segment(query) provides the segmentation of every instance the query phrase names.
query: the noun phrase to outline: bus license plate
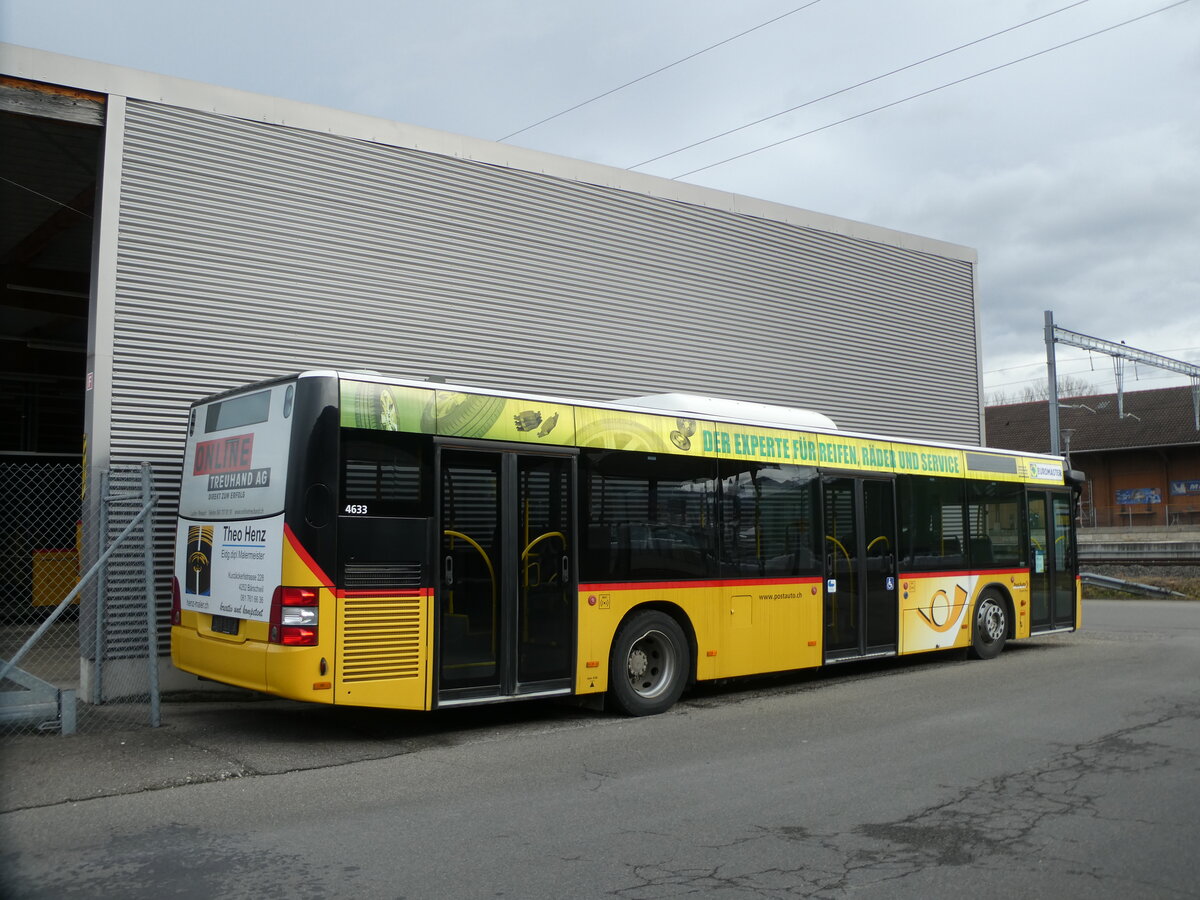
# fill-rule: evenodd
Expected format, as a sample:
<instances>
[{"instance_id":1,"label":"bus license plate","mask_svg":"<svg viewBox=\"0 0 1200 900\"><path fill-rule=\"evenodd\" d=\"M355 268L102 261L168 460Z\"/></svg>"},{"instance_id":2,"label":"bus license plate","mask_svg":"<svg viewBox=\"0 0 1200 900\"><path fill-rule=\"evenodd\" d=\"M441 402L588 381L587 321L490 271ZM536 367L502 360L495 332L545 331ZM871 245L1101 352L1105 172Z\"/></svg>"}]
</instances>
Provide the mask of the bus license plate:
<instances>
[{"instance_id":1,"label":"bus license plate","mask_svg":"<svg viewBox=\"0 0 1200 900\"><path fill-rule=\"evenodd\" d=\"M212 631L229 635L238 635L240 619L233 617L218 615L213 615L211 627Z\"/></svg>"}]
</instances>

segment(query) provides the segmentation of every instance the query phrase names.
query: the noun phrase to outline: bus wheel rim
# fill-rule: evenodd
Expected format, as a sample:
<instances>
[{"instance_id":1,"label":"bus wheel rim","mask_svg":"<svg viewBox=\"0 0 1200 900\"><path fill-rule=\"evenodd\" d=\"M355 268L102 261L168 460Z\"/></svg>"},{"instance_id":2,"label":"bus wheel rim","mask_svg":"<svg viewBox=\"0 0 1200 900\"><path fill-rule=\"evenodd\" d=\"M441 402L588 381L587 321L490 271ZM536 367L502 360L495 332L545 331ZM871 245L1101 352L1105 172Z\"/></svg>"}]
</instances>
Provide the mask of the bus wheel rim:
<instances>
[{"instance_id":1,"label":"bus wheel rim","mask_svg":"<svg viewBox=\"0 0 1200 900\"><path fill-rule=\"evenodd\" d=\"M632 643L627 660L627 674L631 688L640 698L653 699L668 690L673 680L676 664L676 655L674 645L666 634L657 630L650 630Z\"/></svg>"},{"instance_id":2,"label":"bus wheel rim","mask_svg":"<svg viewBox=\"0 0 1200 900\"><path fill-rule=\"evenodd\" d=\"M981 633L986 641L990 643L997 641L1003 636L1005 627L1003 611L994 600L986 600L980 608L978 615L978 621Z\"/></svg>"}]
</instances>

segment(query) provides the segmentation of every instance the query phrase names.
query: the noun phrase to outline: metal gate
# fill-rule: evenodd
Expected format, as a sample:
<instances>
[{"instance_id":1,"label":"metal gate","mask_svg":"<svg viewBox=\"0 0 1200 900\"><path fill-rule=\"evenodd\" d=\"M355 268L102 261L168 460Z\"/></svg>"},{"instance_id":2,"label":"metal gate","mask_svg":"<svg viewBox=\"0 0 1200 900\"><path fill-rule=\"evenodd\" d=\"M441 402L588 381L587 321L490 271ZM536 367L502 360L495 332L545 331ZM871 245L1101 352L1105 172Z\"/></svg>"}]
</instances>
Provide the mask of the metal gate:
<instances>
[{"instance_id":1,"label":"metal gate","mask_svg":"<svg viewBox=\"0 0 1200 900\"><path fill-rule=\"evenodd\" d=\"M158 648L153 548L155 493L150 465L123 466L92 473L92 484L86 484L80 464L0 462L0 731L54 730L68 735L76 730L159 723Z\"/></svg>"}]
</instances>

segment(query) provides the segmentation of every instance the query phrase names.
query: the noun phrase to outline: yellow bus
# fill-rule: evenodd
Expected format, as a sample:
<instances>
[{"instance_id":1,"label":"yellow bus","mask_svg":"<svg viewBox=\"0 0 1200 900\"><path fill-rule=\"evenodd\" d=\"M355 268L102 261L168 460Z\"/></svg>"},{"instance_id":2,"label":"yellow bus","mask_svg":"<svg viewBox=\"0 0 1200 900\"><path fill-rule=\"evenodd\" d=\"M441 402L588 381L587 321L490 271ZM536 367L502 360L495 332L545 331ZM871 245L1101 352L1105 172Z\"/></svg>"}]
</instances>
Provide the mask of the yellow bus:
<instances>
[{"instance_id":1,"label":"yellow bus","mask_svg":"<svg viewBox=\"0 0 1200 900\"><path fill-rule=\"evenodd\" d=\"M172 604L172 660L179 670L287 698L334 704L424 710L529 698L590 695L631 716L664 712L694 682L955 648L989 660L1011 640L1077 628L1081 617L1074 534L1074 491L1082 479L1058 457L846 433L822 416L776 407L671 394L613 404L549 399L356 373L311 371L214 395L191 406L180 497Z\"/></svg>"}]
</instances>

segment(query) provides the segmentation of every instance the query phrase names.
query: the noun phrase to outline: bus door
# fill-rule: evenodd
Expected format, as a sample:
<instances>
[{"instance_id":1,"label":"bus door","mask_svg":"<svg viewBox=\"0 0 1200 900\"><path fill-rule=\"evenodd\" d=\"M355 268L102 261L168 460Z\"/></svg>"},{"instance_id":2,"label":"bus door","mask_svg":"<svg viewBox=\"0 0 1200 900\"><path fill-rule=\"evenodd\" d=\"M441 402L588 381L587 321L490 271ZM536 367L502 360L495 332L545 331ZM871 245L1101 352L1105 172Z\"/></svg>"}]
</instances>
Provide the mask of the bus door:
<instances>
[{"instance_id":1,"label":"bus door","mask_svg":"<svg viewBox=\"0 0 1200 900\"><path fill-rule=\"evenodd\" d=\"M1029 533L1031 630L1036 633L1074 628L1075 624L1075 556L1072 501L1071 492L1037 490L1028 492L1028 529Z\"/></svg>"},{"instance_id":2,"label":"bus door","mask_svg":"<svg viewBox=\"0 0 1200 900\"><path fill-rule=\"evenodd\" d=\"M439 459L439 571L437 599L438 706L510 697L568 693L572 685L576 588L573 527L575 456L441 447Z\"/></svg>"},{"instance_id":3,"label":"bus door","mask_svg":"<svg viewBox=\"0 0 1200 900\"><path fill-rule=\"evenodd\" d=\"M867 657L892 655L896 653L899 619L896 562L896 538L894 484L891 480L868 478L832 477L823 479L824 575L824 659L826 663Z\"/></svg>"}]
</instances>

